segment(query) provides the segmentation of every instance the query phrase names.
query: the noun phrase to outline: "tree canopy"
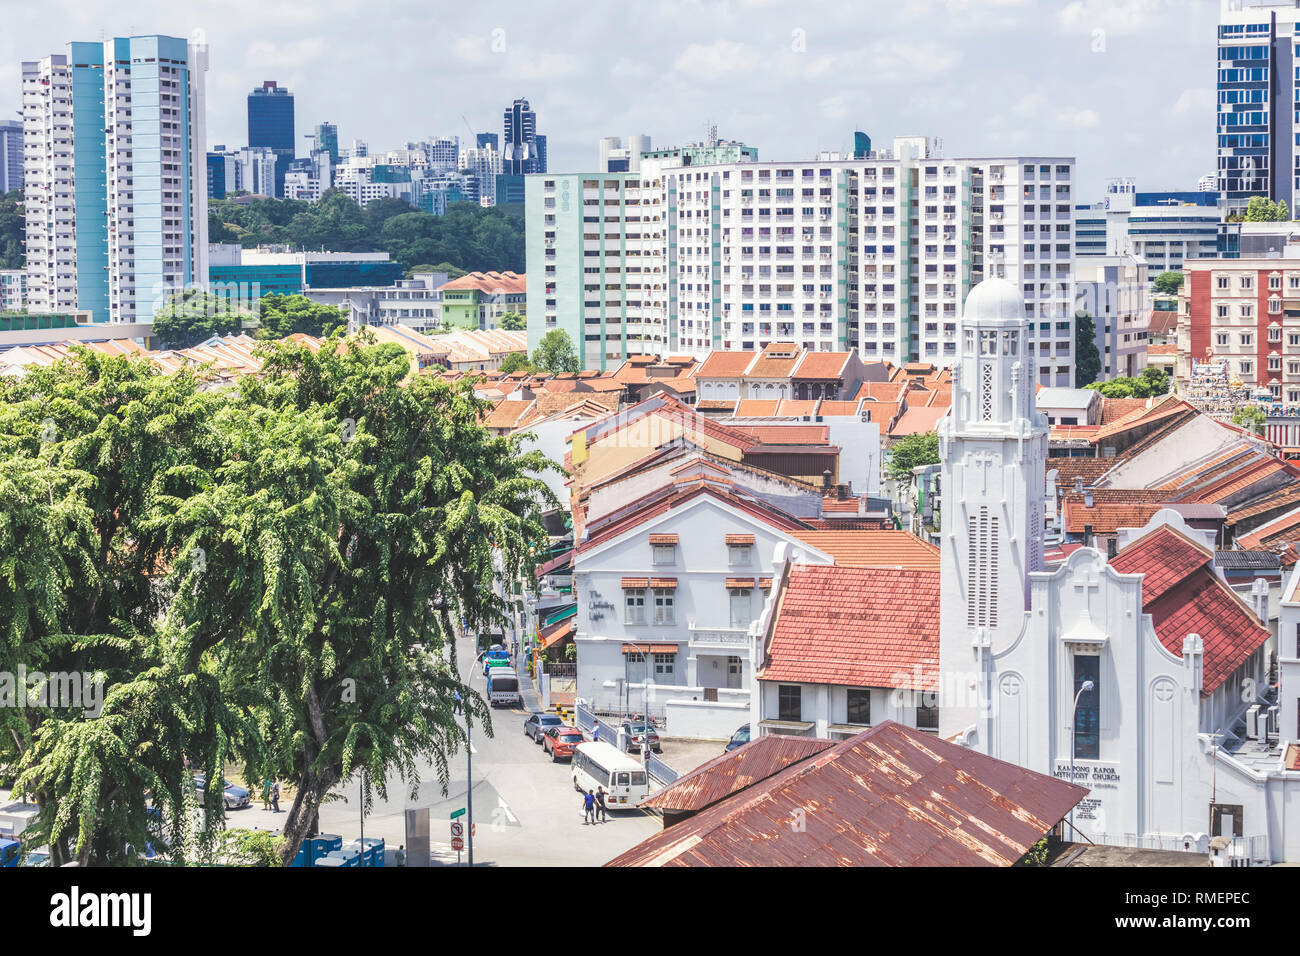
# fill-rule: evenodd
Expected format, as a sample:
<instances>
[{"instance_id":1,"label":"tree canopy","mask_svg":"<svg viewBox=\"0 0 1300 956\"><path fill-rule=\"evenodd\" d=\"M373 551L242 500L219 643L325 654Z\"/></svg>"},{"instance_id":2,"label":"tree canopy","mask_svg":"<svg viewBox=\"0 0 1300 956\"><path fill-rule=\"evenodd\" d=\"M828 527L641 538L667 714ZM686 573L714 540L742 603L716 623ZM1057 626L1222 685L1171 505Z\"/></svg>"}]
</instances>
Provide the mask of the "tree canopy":
<instances>
[{"instance_id":1,"label":"tree canopy","mask_svg":"<svg viewBox=\"0 0 1300 956\"><path fill-rule=\"evenodd\" d=\"M931 431L904 436L892 444L889 449L888 473L890 477L896 480L911 480L913 476L913 468L928 465L940 463L938 433Z\"/></svg>"},{"instance_id":2,"label":"tree canopy","mask_svg":"<svg viewBox=\"0 0 1300 956\"><path fill-rule=\"evenodd\" d=\"M543 336L533 354L531 363L540 371L554 373L575 373L581 370L582 366L571 338L565 330L555 329Z\"/></svg>"},{"instance_id":3,"label":"tree canopy","mask_svg":"<svg viewBox=\"0 0 1300 956\"><path fill-rule=\"evenodd\" d=\"M1275 202L1263 196L1252 196L1248 201L1244 217L1246 222L1267 221L1290 221L1291 217L1285 200Z\"/></svg>"},{"instance_id":4,"label":"tree canopy","mask_svg":"<svg viewBox=\"0 0 1300 956\"><path fill-rule=\"evenodd\" d=\"M18 766L17 790L34 794L41 809L31 835L50 844L55 862L135 863L147 839L170 860L220 857L221 788L207 788L200 815L192 772L218 779L226 765L243 763L247 779L277 778L296 788L281 843L255 847L253 856L291 861L329 789L364 767L365 803L429 765L445 787L448 761L465 739L453 715L452 693L458 689L472 718L491 727L486 704L459 677L453 651L453 620L477 628L504 621L505 606L493 591L494 574L529 580L534 556L547 542L540 511L555 499L536 475L554 466L514 438L493 436L478 424L485 407L468 385L409 375L409 360L400 347L337 341L318 352L288 343L266 343L264 373L228 390L206 390L196 374L160 375L146 361L76 350L74 359L0 382L0 547L7 558L0 584L0 667L99 673L107 689L99 717L47 708L0 708L0 767Z\"/></svg>"},{"instance_id":5,"label":"tree canopy","mask_svg":"<svg viewBox=\"0 0 1300 956\"><path fill-rule=\"evenodd\" d=\"M1241 407L1234 411L1231 418L1232 423L1239 426L1253 431L1257 434L1263 435L1265 429L1266 413L1258 406L1250 405Z\"/></svg>"},{"instance_id":6,"label":"tree canopy","mask_svg":"<svg viewBox=\"0 0 1300 956\"><path fill-rule=\"evenodd\" d=\"M25 222L21 191L16 190L0 195L0 269L19 269L24 267L25 261L24 243L25 237Z\"/></svg>"},{"instance_id":7,"label":"tree canopy","mask_svg":"<svg viewBox=\"0 0 1300 956\"><path fill-rule=\"evenodd\" d=\"M1101 370L1101 357L1096 342L1096 325L1090 314L1084 310L1075 313L1076 335L1075 387L1083 387L1095 381Z\"/></svg>"},{"instance_id":8,"label":"tree canopy","mask_svg":"<svg viewBox=\"0 0 1300 956\"><path fill-rule=\"evenodd\" d=\"M268 244L284 244L299 250L321 250L353 252L388 252L393 260L408 264L439 263L433 271L525 271L524 223L521 216L503 209L464 202L450 204L444 216L434 216L398 199L389 198L372 201L364 209L340 190L328 190L318 202L259 198L244 202L214 200L209 203L209 237L212 242L238 243L246 247Z\"/></svg>"},{"instance_id":9,"label":"tree canopy","mask_svg":"<svg viewBox=\"0 0 1300 956\"><path fill-rule=\"evenodd\" d=\"M526 318L518 313L513 311L508 311L503 314L498 324L502 330L522 331L526 330Z\"/></svg>"},{"instance_id":10,"label":"tree canopy","mask_svg":"<svg viewBox=\"0 0 1300 956\"><path fill-rule=\"evenodd\" d=\"M215 335L235 334L241 331L244 321L252 318L251 314L243 310L229 297L196 289L188 289L171 297L165 305L154 314L153 333L163 348L172 349L192 348Z\"/></svg>"},{"instance_id":11,"label":"tree canopy","mask_svg":"<svg viewBox=\"0 0 1300 956\"><path fill-rule=\"evenodd\" d=\"M260 327L257 333L259 339L277 339L298 333L319 337L327 336L338 330L346 330L348 317L340 307L315 302L300 294L267 294L259 300Z\"/></svg>"},{"instance_id":12,"label":"tree canopy","mask_svg":"<svg viewBox=\"0 0 1300 956\"><path fill-rule=\"evenodd\" d=\"M1100 391L1106 398L1144 398L1163 395L1169 391L1170 385L1169 375L1162 369L1154 366L1148 366L1139 377L1121 377L1102 382L1093 383L1084 387Z\"/></svg>"},{"instance_id":13,"label":"tree canopy","mask_svg":"<svg viewBox=\"0 0 1300 956\"><path fill-rule=\"evenodd\" d=\"M1183 285L1185 280L1184 274L1180 271L1166 271L1157 275L1153 281L1153 291L1159 294L1165 294L1169 295L1176 294Z\"/></svg>"}]
</instances>

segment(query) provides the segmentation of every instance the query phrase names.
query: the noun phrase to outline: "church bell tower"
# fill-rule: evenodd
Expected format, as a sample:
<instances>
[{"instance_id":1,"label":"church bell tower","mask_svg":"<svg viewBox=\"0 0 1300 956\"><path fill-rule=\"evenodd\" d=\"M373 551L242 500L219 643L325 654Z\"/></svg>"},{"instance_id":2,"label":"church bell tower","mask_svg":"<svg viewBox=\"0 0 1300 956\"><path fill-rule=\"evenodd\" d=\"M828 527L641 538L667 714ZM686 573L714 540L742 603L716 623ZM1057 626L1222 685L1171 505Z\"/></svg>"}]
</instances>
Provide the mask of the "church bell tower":
<instances>
[{"instance_id":1,"label":"church bell tower","mask_svg":"<svg viewBox=\"0 0 1300 956\"><path fill-rule=\"evenodd\" d=\"M1049 424L1037 410L1035 396L1035 362L1020 290L1004 279L990 277L969 293L958 329L958 360L953 369L953 406L938 427L942 473L941 597L939 714L941 738L956 737L987 753L990 655L1006 649L1021 633L1028 601L1028 574L1043 567L1043 509Z\"/></svg>"}]
</instances>

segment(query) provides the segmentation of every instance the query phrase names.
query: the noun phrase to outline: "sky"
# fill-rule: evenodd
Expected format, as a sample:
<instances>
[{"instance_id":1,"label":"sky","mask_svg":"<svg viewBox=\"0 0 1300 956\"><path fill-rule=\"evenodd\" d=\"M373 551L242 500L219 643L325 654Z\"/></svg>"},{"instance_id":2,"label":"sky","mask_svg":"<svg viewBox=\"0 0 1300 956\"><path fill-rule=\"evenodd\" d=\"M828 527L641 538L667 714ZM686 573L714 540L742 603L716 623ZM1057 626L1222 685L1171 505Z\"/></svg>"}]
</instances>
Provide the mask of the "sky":
<instances>
[{"instance_id":1,"label":"sky","mask_svg":"<svg viewBox=\"0 0 1300 956\"><path fill-rule=\"evenodd\" d=\"M268 79L294 92L299 142L322 120L338 123L341 146L362 138L374 152L433 136L501 130L503 110L518 96L530 100L547 141L552 171L595 170L600 137L647 134L656 148L696 141L715 123L721 136L758 147L760 160L806 160L822 150L850 151L855 128L886 148L897 134L939 137L943 156L1065 155L1077 157L1077 201L1098 199L1110 177L1134 176L1139 190L1195 189L1198 178L1213 171L1216 0L687 0L550 0L538 2L391 0L166 0L43 0L39 4L2 0L6 27L0 34L0 116L14 116L20 105L20 62L63 51L68 41L156 33L207 40L208 146L246 144L246 96Z\"/></svg>"}]
</instances>

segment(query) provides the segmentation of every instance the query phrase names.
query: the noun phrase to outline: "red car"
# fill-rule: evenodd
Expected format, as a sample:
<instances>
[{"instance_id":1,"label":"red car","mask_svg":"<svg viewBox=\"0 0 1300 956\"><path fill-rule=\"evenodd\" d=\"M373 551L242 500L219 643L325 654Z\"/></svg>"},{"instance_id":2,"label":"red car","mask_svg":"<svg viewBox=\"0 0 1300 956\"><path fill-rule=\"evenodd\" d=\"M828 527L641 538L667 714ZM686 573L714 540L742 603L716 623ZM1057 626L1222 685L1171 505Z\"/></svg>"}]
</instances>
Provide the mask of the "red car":
<instances>
[{"instance_id":1,"label":"red car","mask_svg":"<svg viewBox=\"0 0 1300 956\"><path fill-rule=\"evenodd\" d=\"M565 758L572 758L575 746L584 742L585 738L577 728L570 726L549 727L542 737L542 744L544 752L550 752L553 763Z\"/></svg>"}]
</instances>

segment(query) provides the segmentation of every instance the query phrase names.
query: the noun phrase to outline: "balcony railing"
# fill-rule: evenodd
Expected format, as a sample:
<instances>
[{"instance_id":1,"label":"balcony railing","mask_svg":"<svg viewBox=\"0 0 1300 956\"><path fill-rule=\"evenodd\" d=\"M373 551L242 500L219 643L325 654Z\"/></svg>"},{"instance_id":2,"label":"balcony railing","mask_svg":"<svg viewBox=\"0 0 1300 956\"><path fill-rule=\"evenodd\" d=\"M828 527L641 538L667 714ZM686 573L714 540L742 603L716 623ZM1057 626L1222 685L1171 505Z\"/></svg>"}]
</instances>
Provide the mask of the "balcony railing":
<instances>
[{"instance_id":1,"label":"balcony railing","mask_svg":"<svg viewBox=\"0 0 1300 956\"><path fill-rule=\"evenodd\" d=\"M750 644L747 630L731 628L705 628L697 627L692 623L689 629L690 633L690 644L695 645L700 645L724 647L739 650L746 650Z\"/></svg>"}]
</instances>

